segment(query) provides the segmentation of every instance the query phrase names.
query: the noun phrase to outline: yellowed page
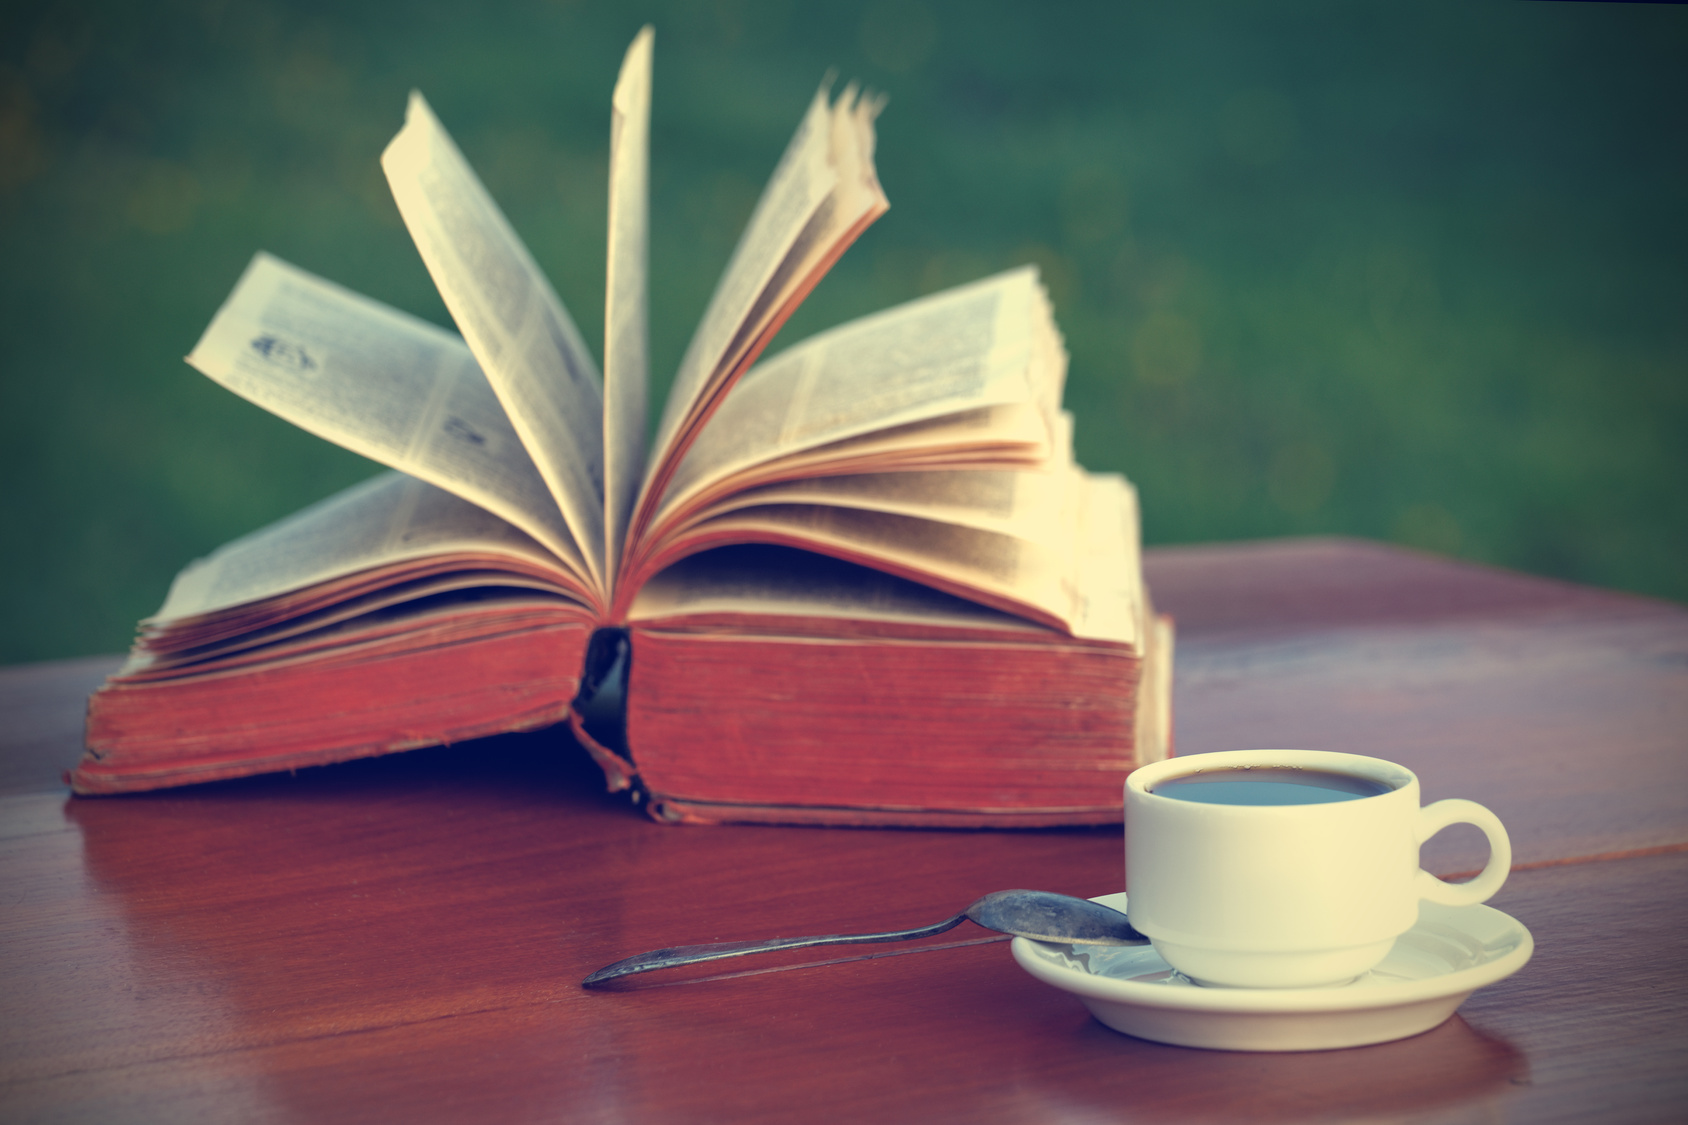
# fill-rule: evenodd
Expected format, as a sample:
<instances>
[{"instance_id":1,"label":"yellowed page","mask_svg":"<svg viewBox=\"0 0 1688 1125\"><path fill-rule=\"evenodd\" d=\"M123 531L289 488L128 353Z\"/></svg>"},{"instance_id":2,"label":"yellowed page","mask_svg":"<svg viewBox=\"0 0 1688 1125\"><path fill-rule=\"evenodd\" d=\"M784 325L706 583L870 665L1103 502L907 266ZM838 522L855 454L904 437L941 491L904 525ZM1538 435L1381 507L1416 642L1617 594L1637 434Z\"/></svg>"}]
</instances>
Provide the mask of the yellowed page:
<instances>
[{"instance_id":1,"label":"yellowed page","mask_svg":"<svg viewBox=\"0 0 1688 1125\"><path fill-rule=\"evenodd\" d=\"M764 547L748 547L690 557L667 569L640 588L628 618L636 622L715 614L833 618L851 622L872 621L919 627L974 629L1000 635L1048 636L1048 629L1019 617L881 572L853 566L824 556Z\"/></svg>"},{"instance_id":2,"label":"yellowed page","mask_svg":"<svg viewBox=\"0 0 1688 1125\"><path fill-rule=\"evenodd\" d=\"M257 254L187 360L217 383L316 435L461 496L528 532L585 580L585 564L543 481L468 348L455 334L353 293L263 253Z\"/></svg>"},{"instance_id":3,"label":"yellowed page","mask_svg":"<svg viewBox=\"0 0 1688 1125\"><path fill-rule=\"evenodd\" d=\"M982 408L901 426L794 453L789 456L754 466L721 482L725 487L805 476L937 468L1040 468L1060 459L1059 435L1052 442L1045 419L1035 405L1009 404ZM718 495L722 489L712 483L707 495Z\"/></svg>"},{"instance_id":4,"label":"yellowed page","mask_svg":"<svg viewBox=\"0 0 1688 1125\"><path fill-rule=\"evenodd\" d=\"M1012 536L891 513L815 505L769 505L735 512L701 522L673 541L679 550L725 542L761 542L803 547L895 573L973 600L1072 632L1079 619L1070 508L1063 512L1061 538L1043 544Z\"/></svg>"},{"instance_id":5,"label":"yellowed page","mask_svg":"<svg viewBox=\"0 0 1688 1125\"><path fill-rule=\"evenodd\" d=\"M1140 646L1144 595L1141 588L1135 491L1119 476L1089 474L1073 466L1043 474L1029 474L1024 494L998 498L999 515L994 521L980 518L981 496L968 497L963 473L925 475L925 489L910 481L899 496L892 478L852 490L846 479L801 482L791 492L832 490L818 502L749 506L697 521L670 539L678 550L725 542L761 542L808 548L931 584L939 589L1061 628L1076 637ZM950 476L949 513L972 506L960 519L935 518L944 508L932 501Z\"/></svg>"},{"instance_id":6,"label":"yellowed page","mask_svg":"<svg viewBox=\"0 0 1688 1125\"><path fill-rule=\"evenodd\" d=\"M653 31L648 25L640 32L626 54L614 93L609 166L609 203L605 329L604 469L606 580L613 583L628 522L644 469L648 390L648 161Z\"/></svg>"},{"instance_id":7,"label":"yellowed page","mask_svg":"<svg viewBox=\"0 0 1688 1125\"><path fill-rule=\"evenodd\" d=\"M477 506L408 476L389 471L223 547L186 568L174 581L162 608L144 624L157 626L320 585L354 573L449 553L503 557L532 574L554 573L559 592L576 584L545 549L523 532Z\"/></svg>"},{"instance_id":8,"label":"yellowed page","mask_svg":"<svg viewBox=\"0 0 1688 1125\"><path fill-rule=\"evenodd\" d=\"M419 93L412 92L404 126L382 154L382 164L404 221L441 295L538 468L600 588L604 558L603 405L599 374L571 319L529 253Z\"/></svg>"},{"instance_id":9,"label":"yellowed page","mask_svg":"<svg viewBox=\"0 0 1688 1125\"><path fill-rule=\"evenodd\" d=\"M1073 631L1076 636L1117 640L1143 649L1147 599L1141 578L1140 519L1136 489L1118 474L1092 474L1074 471L1082 494L1075 547L1076 587L1080 594Z\"/></svg>"},{"instance_id":10,"label":"yellowed page","mask_svg":"<svg viewBox=\"0 0 1688 1125\"><path fill-rule=\"evenodd\" d=\"M458 604L483 604L494 599L507 602L512 598L532 598L537 590L539 603L556 607L556 586L530 577L483 570L469 570L428 576L414 580L397 580L394 585L351 596L320 609L282 618L271 624L247 628L217 641L179 649L163 644L164 651L156 650L163 638L156 633L149 636L148 658L135 662L126 675L144 667L149 675L164 674L174 669L220 661L238 653L250 654L257 649L271 649L280 642L309 635L321 635L324 630L395 611L412 612L425 601L433 611L443 608L441 596L473 591L474 599ZM581 617L590 613L580 605Z\"/></svg>"},{"instance_id":11,"label":"yellowed page","mask_svg":"<svg viewBox=\"0 0 1688 1125\"><path fill-rule=\"evenodd\" d=\"M1001 470L918 470L810 478L749 489L729 496L705 509L704 518L767 504L804 504L885 512L1018 537L1035 542L1049 542L1065 532L1061 522L1061 509L1071 485L1066 473Z\"/></svg>"},{"instance_id":12,"label":"yellowed page","mask_svg":"<svg viewBox=\"0 0 1688 1125\"><path fill-rule=\"evenodd\" d=\"M681 362L660 423L652 457L636 505L631 534L639 536L663 493L674 467L725 394L848 243L888 206L872 168L873 120L881 103L860 96L853 86L830 105L824 89L818 93L765 190Z\"/></svg>"},{"instance_id":13,"label":"yellowed page","mask_svg":"<svg viewBox=\"0 0 1688 1125\"><path fill-rule=\"evenodd\" d=\"M793 244L831 193L838 177L830 159L829 139L831 120L825 90L817 92L805 116L763 192L687 348L670 389L656 438L656 450L663 451L674 439L687 412L694 406L750 318L758 298L774 283L774 273L785 260Z\"/></svg>"},{"instance_id":14,"label":"yellowed page","mask_svg":"<svg viewBox=\"0 0 1688 1125\"><path fill-rule=\"evenodd\" d=\"M1057 454L1049 403L1058 401L1065 361L1034 269L1025 268L899 306L821 334L758 366L736 387L680 463L655 524L738 478L767 479L758 467L806 465L821 473L830 458L859 465L876 454L891 460L911 450L989 444L989 426L1002 426L1001 444L1022 447L1035 434L1038 460ZM1011 411L983 412L997 406L1027 408L1044 421L1028 430L1029 416ZM956 434L931 424L953 415ZM974 431L958 442L961 430Z\"/></svg>"}]
</instances>

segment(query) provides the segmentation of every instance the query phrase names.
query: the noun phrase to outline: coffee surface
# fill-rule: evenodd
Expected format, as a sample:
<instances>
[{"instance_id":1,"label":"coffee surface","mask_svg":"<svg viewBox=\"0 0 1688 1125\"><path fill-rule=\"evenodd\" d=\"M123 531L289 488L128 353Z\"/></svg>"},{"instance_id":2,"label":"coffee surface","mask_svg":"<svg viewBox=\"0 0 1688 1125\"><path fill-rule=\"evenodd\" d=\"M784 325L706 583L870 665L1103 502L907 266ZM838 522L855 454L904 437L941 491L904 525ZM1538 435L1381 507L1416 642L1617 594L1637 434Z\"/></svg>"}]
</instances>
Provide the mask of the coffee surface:
<instances>
[{"instance_id":1,"label":"coffee surface","mask_svg":"<svg viewBox=\"0 0 1688 1125\"><path fill-rule=\"evenodd\" d=\"M1166 779L1154 785L1149 792L1169 798L1202 803L1255 806L1302 805L1354 800L1391 792L1390 785L1365 777L1320 770L1286 767L1254 767L1211 770Z\"/></svg>"}]
</instances>

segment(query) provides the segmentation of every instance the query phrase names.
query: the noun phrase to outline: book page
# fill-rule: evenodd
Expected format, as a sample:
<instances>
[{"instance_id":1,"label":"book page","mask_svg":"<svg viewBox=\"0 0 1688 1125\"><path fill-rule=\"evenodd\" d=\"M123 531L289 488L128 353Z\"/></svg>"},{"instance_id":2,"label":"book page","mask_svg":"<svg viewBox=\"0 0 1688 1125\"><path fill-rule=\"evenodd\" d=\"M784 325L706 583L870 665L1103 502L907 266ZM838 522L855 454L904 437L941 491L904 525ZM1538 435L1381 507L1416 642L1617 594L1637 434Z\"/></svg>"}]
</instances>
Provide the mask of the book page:
<instances>
[{"instance_id":1,"label":"book page","mask_svg":"<svg viewBox=\"0 0 1688 1125\"><path fill-rule=\"evenodd\" d=\"M442 297L553 496L596 583L603 586L603 400L598 371L573 322L523 244L419 93L412 92L403 128L383 152L382 165L403 218Z\"/></svg>"},{"instance_id":2,"label":"book page","mask_svg":"<svg viewBox=\"0 0 1688 1125\"><path fill-rule=\"evenodd\" d=\"M1064 532L1060 515L1070 484L1064 472L994 470L918 470L807 478L735 492L705 510L704 519L744 508L770 504L805 504L886 512L1015 536L1035 542L1047 542Z\"/></svg>"},{"instance_id":3,"label":"book page","mask_svg":"<svg viewBox=\"0 0 1688 1125\"><path fill-rule=\"evenodd\" d=\"M1005 404L947 415L808 449L750 467L743 472L711 485L705 494L711 496L764 481L792 479L798 477L935 468L1043 468L1062 460L1059 434L1053 441L1041 412L1029 404Z\"/></svg>"},{"instance_id":4,"label":"book page","mask_svg":"<svg viewBox=\"0 0 1688 1125\"><path fill-rule=\"evenodd\" d=\"M689 553L732 543L766 543L805 548L892 573L1071 633L1080 614L1072 547L1076 513L1069 502L1058 519L1062 534L1052 542L1037 543L1014 536L886 512L816 505L770 505L745 509L701 522L671 540L668 550L650 561L652 571Z\"/></svg>"},{"instance_id":5,"label":"book page","mask_svg":"<svg viewBox=\"0 0 1688 1125\"><path fill-rule=\"evenodd\" d=\"M1148 603L1141 576L1140 518L1137 491L1122 475L1077 473L1082 485L1082 504L1078 521L1077 588L1080 592L1074 635L1118 640L1144 650Z\"/></svg>"},{"instance_id":6,"label":"book page","mask_svg":"<svg viewBox=\"0 0 1688 1125\"><path fill-rule=\"evenodd\" d=\"M606 289L603 421L606 575L612 582L617 572L623 538L644 469L648 390L648 164L653 29L646 25L629 48L614 91L609 166L609 205Z\"/></svg>"},{"instance_id":7,"label":"book page","mask_svg":"<svg viewBox=\"0 0 1688 1125\"><path fill-rule=\"evenodd\" d=\"M257 626L212 642L185 647L170 642L179 639L156 632L148 636L146 674L165 675L178 668L223 660L233 654L272 647L277 643L360 621L368 622L375 615L395 620L426 607L433 609L454 605L467 606L520 597L533 597L532 591L541 591L538 600L555 608L559 604L554 587L533 578L491 571L468 570L427 576L382 587L317 609L277 619L272 624ZM583 616L590 614L584 607L576 607Z\"/></svg>"},{"instance_id":8,"label":"book page","mask_svg":"<svg viewBox=\"0 0 1688 1125\"><path fill-rule=\"evenodd\" d=\"M455 335L260 253L255 257L187 360L217 383L316 435L459 495L525 530L583 578L589 572L543 481L468 348Z\"/></svg>"},{"instance_id":9,"label":"book page","mask_svg":"<svg viewBox=\"0 0 1688 1125\"><path fill-rule=\"evenodd\" d=\"M723 548L688 557L659 573L640 589L629 616L629 622L651 622L713 616L833 618L843 622L887 622L919 628L969 629L991 634L1043 639L1050 631L1023 619L895 576L806 551L756 545Z\"/></svg>"},{"instance_id":10,"label":"book page","mask_svg":"<svg viewBox=\"0 0 1688 1125\"><path fill-rule=\"evenodd\" d=\"M834 261L864 228L888 207L873 169L873 121L881 102L861 96L852 85L831 105L824 87L817 94L760 199L681 362L668 399L629 532L640 536L666 487L675 466L727 392Z\"/></svg>"},{"instance_id":11,"label":"book page","mask_svg":"<svg viewBox=\"0 0 1688 1125\"><path fill-rule=\"evenodd\" d=\"M1051 417L1050 403L1058 400L1065 363L1034 268L1024 268L908 303L825 332L756 367L737 386L679 464L653 528L727 488L803 470L835 472L904 462L898 454L987 449L995 443L1016 463L1063 457L1057 439L1067 432L1057 409Z\"/></svg>"},{"instance_id":12,"label":"book page","mask_svg":"<svg viewBox=\"0 0 1688 1125\"><path fill-rule=\"evenodd\" d=\"M692 409L748 319L757 300L769 286L775 272L831 192L838 178L829 158L830 113L825 89L818 91L765 188L692 337L672 383L658 429L656 447L659 452L672 443L687 412Z\"/></svg>"},{"instance_id":13,"label":"book page","mask_svg":"<svg viewBox=\"0 0 1688 1125\"><path fill-rule=\"evenodd\" d=\"M969 493L965 472L927 475L924 489L911 480L899 489L893 473L880 482L850 482L849 478L803 482L791 490L827 492L822 502L751 505L698 521L671 538L669 548L653 560L652 569L694 552L730 543L768 543L809 549L879 569L1055 627L1079 638L1140 645L1144 594L1141 586L1135 491L1118 475L1093 475L1071 466L1057 472L1002 475L1024 477L1025 491L1009 493L999 480L997 519L981 518L989 489ZM956 521L928 518L919 493L941 496L947 484L950 509L972 506L975 512Z\"/></svg>"},{"instance_id":14,"label":"book page","mask_svg":"<svg viewBox=\"0 0 1688 1125\"><path fill-rule=\"evenodd\" d=\"M162 608L142 624L152 628L327 584L346 575L450 553L506 560L518 572L552 580L556 589L586 602L579 579L559 569L549 552L521 531L484 510L435 487L396 472L386 472L227 545L188 566L175 578Z\"/></svg>"}]
</instances>

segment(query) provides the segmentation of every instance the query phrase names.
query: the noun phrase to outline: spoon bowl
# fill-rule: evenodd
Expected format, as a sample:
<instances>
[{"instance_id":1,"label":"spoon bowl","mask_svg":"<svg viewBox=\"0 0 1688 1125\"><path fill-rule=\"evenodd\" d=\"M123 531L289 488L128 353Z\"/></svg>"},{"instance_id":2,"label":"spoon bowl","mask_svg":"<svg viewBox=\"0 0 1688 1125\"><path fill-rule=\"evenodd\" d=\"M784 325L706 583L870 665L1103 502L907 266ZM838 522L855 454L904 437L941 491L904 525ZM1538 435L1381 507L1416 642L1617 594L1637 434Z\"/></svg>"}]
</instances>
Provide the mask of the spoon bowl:
<instances>
[{"instance_id":1,"label":"spoon bowl","mask_svg":"<svg viewBox=\"0 0 1688 1125\"><path fill-rule=\"evenodd\" d=\"M1097 902L1050 892L1023 890L1008 890L986 894L962 912L966 918L988 929L1036 940L1059 943L1114 945L1141 945L1149 943L1149 939L1132 927L1126 915L1120 911Z\"/></svg>"},{"instance_id":2,"label":"spoon bowl","mask_svg":"<svg viewBox=\"0 0 1688 1125\"><path fill-rule=\"evenodd\" d=\"M955 916L928 926L884 933L781 938L752 942L734 942L663 948L623 959L594 972L583 980L582 987L594 988L628 975L768 951L825 945L879 943L910 940L942 933L968 920L995 931L1046 942L1109 945L1143 945L1149 940L1131 926L1125 914L1097 902L1050 892L1009 889L985 895Z\"/></svg>"}]
</instances>

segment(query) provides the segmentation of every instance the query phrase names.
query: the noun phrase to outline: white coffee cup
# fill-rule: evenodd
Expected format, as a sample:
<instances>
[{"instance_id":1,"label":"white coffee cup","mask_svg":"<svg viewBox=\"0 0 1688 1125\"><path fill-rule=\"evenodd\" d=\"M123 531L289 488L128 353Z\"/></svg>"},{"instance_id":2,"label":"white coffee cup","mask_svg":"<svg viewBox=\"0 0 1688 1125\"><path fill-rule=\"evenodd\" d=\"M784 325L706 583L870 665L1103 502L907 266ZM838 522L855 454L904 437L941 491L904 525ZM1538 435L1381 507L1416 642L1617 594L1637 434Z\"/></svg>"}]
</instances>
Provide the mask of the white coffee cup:
<instances>
[{"instance_id":1,"label":"white coffee cup","mask_svg":"<svg viewBox=\"0 0 1688 1125\"><path fill-rule=\"evenodd\" d=\"M1392 762L1357 755L1285 749L1236 751L1178 757L1141 767L1128 776L1125 787L1126 867L1129 918L1170 965L1199 983L1231 987L1274 988L1314 987L1348 982L1375 966L1387 955L1395 939L1416 924L1421 899L1455 906L1484 902L1504 884L1512 861L1509 837L1496 815L1475 802L1451 798L1420 808L1420 786L1414 773ZM1156 793L1157 787L1184 777L1273 767L1336 774L1370 783L1382 792L1323 803L1269 805L1206 803ZM1491 855L1482 873L1467 883L1447 883L1419 868L1419 846L1440 830L1455 823L1471 823L1487 835ZM1192 792L1188 782L1169 791Z\"/></svg>"}]
</instances>

